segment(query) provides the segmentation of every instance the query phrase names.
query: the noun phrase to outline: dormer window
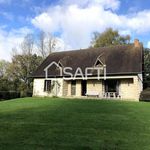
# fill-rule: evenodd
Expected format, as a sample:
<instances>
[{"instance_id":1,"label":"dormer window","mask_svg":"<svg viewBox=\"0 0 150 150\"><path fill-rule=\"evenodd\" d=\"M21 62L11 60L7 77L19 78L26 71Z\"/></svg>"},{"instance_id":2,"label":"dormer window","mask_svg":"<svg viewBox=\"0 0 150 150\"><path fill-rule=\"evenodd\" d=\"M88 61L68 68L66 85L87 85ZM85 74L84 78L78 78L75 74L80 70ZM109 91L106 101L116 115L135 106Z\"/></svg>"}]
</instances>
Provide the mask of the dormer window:
<instances>
[{"instance_id":1,"label":"dormer window","mask_svg":"<svg viewBox=\"0 0 150 150\"><path fill-rule=\"evenodd\" d=\"M97 60L94 66L95 67L102 67L103 66L100 60Z\"/></svg>"},{"instance_id":2,"label":"dormer window","mask_svg":"<svg viewBox=\"0 0 150 150\"><path fill-rule=\"evenodd\" d=\"M63 68L63 66L61 62L59 61L58 63L59 67Z\"/></svg>"},{"instance_id":3,"label":"dormer window","mask_svg":"<svg viewBox=\"0 0 150 150\"><path fill-rule=\"evenodd\" d=\"M104 65L100 59L100 57L99 55L95 62L94 67L103 67Z\"/></svg>"},{"instance_id":4,"label":"dormer window","mask_svg":"<svg viewBox=\"0 0 150 150\"><path fill-rule=\"evenodd\" d=\"M61 67L62 70L63 66L62 64L59 60L58 65L56 68L57 71L59 71Z\"/></svg>"}]
</instances>

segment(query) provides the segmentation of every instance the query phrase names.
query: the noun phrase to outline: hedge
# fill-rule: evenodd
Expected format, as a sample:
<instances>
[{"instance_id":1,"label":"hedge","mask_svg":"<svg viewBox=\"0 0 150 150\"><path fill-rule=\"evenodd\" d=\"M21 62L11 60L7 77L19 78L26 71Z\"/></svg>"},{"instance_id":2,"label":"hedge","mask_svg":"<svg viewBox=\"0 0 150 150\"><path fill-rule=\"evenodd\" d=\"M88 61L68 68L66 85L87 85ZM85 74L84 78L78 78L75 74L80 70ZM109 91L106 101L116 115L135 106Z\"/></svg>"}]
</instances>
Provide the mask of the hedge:
<instances>
[{"instance_id":1,"label":"hedge","mask_svg":"<svg viewBox=\"0 0 150 150\"><path fill-rule=\"evenodd\" d=\"M142 101L150 101L150 88L148 88L146 89L141 92L140 99Z\"/></svg>"},{"instance_id":2,"label":"hedge","mask_svg":"<svg viewBox=\"0 0 150 150\"><path fill-rule=\"evenodd\" d=\"M16 98L20 98L20 92L14 91L0 91L0 100L7 100Z\"/></svg>"}]
</instances>

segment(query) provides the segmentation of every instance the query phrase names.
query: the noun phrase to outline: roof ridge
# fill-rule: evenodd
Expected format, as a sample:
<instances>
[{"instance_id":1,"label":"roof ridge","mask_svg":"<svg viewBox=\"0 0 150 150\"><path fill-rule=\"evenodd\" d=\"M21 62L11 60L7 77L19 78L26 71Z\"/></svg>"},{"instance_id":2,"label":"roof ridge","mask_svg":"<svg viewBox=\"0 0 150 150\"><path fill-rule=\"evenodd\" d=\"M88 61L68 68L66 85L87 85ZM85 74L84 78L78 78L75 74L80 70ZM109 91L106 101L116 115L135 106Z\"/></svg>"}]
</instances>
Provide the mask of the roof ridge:
<instances>
[{"instance_id":1,"label":"roof ridge","mask_svg":"<svg viewBox=\"0 0 150 150\"><path fill-rule=\"evenodd\" d=\"M105 49L119 47L125 47L130 46L134 46L133 42L132 44L123 44L117 45L113 45L102 47L98 47L96 48L92 47L80 49L71 49L73 50L69 49L71 50L60 51L56 51L51 53L50 55L52 54L63 53L69 52L67 53L72 52L76 52L81 51L92 50Z\"/></svg>"}]
</instances>

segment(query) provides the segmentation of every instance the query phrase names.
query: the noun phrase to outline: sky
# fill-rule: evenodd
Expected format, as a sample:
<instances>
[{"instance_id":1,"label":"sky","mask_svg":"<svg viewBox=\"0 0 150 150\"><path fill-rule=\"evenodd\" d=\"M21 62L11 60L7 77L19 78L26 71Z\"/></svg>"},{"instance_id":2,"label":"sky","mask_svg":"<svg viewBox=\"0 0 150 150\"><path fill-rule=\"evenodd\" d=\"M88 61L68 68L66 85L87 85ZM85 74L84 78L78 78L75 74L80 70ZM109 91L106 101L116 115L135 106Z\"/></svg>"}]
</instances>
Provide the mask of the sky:
<instances>
[{"instance_id":1,"label":"sky","mask_svg":"<svg viewBox=\"0 0 150 150\"><path fill-rule=\"evenodd\" d=\"M14 48L18 48L23 39L26 34L30 33L35 35L41 31L50 33L58 38L60 42L59 45L59 50L65 50L86 48L89 47L93 33L97 31L101 33L107 28L111 27L118 30L121 35L130 34L132 43L135 38L140 40L144 45L144 47L150 47L150 0L0 0L0 59L11 60L12 50Z\"/></svg>"}]
</instances>

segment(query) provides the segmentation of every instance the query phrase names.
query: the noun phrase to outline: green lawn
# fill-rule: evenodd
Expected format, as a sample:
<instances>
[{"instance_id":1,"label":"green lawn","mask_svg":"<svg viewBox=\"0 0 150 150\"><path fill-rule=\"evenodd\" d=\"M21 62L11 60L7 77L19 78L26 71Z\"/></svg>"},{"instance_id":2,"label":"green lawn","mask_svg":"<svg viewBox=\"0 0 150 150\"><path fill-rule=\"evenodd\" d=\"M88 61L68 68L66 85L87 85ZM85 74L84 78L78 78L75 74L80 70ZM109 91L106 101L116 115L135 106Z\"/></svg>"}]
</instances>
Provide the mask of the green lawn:
<instances>
[{"instance_id":1,"label":"green lawn","mask_svg":"<svg viewBox=\"0 0 150 150\"><path fill-rule=\"evenodd\" d=\"M3 150L128 150L146 150L150 149L150 103L134 102L109 101L87 100L75 100L44 98L26 98L20 99L0 102L0 149Z\"/></svg>"}]
</instances>

